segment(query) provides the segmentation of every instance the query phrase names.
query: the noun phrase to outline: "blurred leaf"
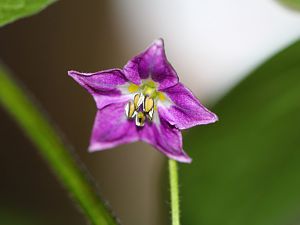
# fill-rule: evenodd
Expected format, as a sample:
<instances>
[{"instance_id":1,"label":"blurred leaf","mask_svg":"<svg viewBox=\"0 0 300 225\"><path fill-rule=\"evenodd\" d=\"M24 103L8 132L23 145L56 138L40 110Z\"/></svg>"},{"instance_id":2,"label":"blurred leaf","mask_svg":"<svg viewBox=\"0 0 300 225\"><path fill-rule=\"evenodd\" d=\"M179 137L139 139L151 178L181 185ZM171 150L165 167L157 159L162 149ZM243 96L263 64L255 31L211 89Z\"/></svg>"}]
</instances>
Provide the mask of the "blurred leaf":
<instances>
[{"instance_id":1,"label":"blurred leaf","mask_svg":"<svg viewBox=\"0 0 300 225\"><path fill-rule=\"evenodd\" d=\"M300 0L278 0L279 2L289 7L290 8L297 10L300 10Z\"/></svg>"},{"instance_id":2,"label":"blurred leaf","mask_svg":"<svg viewBox=\"0 0 300 225\"><path fill-rule=\"evenodd\" d=\"M28 95L9 74L8 71L0 67L0 103L15 120L19 126L23 129L24 133L30 138L37 148L39 152L44 158L54 173L76 201L92 224L97 225L112 225L116 224L111 214L107 211L105 203L102 202L96 192L94 186L90 183L82 169L82 165L77 161L75 156L71 154L68 147L62 141L57 131L48 120L41 112L33 101L28 96Z\"/></svg>"},{"instance_id":3,"label":"blurred leaf","mask_svg":"<svg viewBox=\"0 0 300 225\"><path fill-rule=\"evenodd\" d=\"M186 149L194 159L191 165L181 165L183 225L279 225L294 224L300 212L300 65L300 42L297 42L265 63L252 73L217 104L213 111L219 115L220 121L210 126L195 127L184 139Z\"/></svg>"},{"instance_id":4,"label":"blurred leaf","mask_svg":"<svg viewBox=\"0 0 300 225\"><path fill-rule=\"evenodd\" d=\"M0 0L0 27L6 25L6 24L14 21L23 17L26 17L31 15L37 13L45 8L56 0Z\"/></svg>"}]
</instances>

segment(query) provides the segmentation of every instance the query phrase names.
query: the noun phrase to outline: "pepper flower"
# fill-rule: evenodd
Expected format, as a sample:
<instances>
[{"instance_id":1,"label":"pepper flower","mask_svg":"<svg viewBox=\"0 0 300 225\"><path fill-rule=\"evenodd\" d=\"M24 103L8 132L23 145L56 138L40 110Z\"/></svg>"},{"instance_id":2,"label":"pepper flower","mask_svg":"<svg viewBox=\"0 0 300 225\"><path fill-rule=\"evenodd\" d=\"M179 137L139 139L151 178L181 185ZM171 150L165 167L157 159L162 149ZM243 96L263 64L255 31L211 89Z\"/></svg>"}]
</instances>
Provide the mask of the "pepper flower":
<instances>
[{"instance_id":1,"label":"pepper flower","mask_svg":"<svg viewBox=\"0 0 300 225\"><path fill-rule=\"evenodd\" d=\"M178 76L166 57L162 38L158 39L151 44L145 51L136 56L127 63L123 69L111 69L93 73L83 73L75 71L69 71L68 74L91 94L96 102L97 112L92 132L89 149L92 152L112 148L118 145L139 141L143 141L150 144L168 157L181 162L190 163L191 159L183 149L182 137L181 130L187 129L194 126L212 123L218 120L217 116L202 105L189 89L179 82Z\"/></svg>"}]
</instances>

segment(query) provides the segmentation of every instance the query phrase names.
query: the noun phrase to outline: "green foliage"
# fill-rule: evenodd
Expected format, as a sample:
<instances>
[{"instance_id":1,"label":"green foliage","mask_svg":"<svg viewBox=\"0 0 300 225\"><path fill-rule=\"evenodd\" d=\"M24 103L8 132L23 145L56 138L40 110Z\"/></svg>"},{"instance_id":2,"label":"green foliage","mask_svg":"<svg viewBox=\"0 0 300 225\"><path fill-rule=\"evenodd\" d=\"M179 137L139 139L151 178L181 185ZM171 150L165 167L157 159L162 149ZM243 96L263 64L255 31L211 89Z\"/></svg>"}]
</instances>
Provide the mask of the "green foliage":
<instances>
[{"instance_id":1,"label":"green foliage","mask_svg":"<svg viewBox=\"0 0 300 225\"><path fill-rule=\"evenodd\" d=\"M100 200L93 187L88 181L79 164L78 164L69 150L64 144L55 130L50 123L37 108L37 106L26 96L28 96L13 79L9 76L8 72L0 67L0 103L10 114L24 131L24 132L32 141L36 145L37 149L44 158L50 167L75 200L81 207L85 214L92 224L97 225L112 225L116 224L112 217L106 209L104 204Z\"/></svg>"},{"instance_id":2,"label":"green foliage","mask_svg":"<svg viewBox=\"0 0 300 225\"><path fill-rule=\"evenodd\" d=\"M300 0L278 0L279 2L291 8L296 10L300 10Z\"/></svg>"},{"instance_id":3,"label":"green foliage","mask_svg":"<svg viewBox=\"0 0 300 225\"><path fill-rule=\"evenodd\" d=\"M183 225L278 225L293 224L300 212L300 137L300 51L300 42L297 42L265 63L251 74L218 103L213 110L219 117L220 121L213 125L194 128L185 138L185 148L193 158L192 165L181 165L182 197Z\"/></svg>"},{"instance_id":4,"label":"green foliage","mask_svg":"<svg viewBox=\"0 0 300 225\"><path fill-rule=\"evenodd\" d=\"M45 8L56 0L0 0L0 27L5 25L18 19L32 15L36 13L37 13Z\"/></svg>"}]
</instances>

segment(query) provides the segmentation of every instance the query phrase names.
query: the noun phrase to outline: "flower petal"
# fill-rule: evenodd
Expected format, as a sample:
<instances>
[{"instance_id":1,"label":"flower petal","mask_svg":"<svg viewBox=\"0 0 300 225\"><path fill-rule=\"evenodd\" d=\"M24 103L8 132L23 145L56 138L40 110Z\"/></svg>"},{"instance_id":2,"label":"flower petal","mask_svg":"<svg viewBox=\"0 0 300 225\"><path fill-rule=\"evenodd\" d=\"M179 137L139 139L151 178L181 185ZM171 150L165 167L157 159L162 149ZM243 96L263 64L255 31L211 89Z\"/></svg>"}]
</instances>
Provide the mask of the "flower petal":
<instances>
[{"instance_id":1,"label":"flower petal","mask_svg":"<svg viewBox=\"0 0 300 225\"><path fill-rule=\"evenodd\" d=\"M68 71L69 75L82 86L88 90L90 94L94 97L98 109L102 108L109 104L113 103L126 101L128 98L128 96L122 95L122 86L126 85L128 82L123 72L119 69L113 69L109 70L92 73L82 73L75 71Z\"/></svg>"},{"instance_id":2,"label":"flower petal","mask_svg":"<svg viewBox=\"0 0 300 225\"><path fill-rule=\"evenodd\" d=\"M168 157L175 160L186 163L190 163L192 160L184 151L182 148L182 136L180 131L175 127L171 125L166 121L160 118L160 123L147 123L143 128L139 130L139 135L141 140L146 142L152 145L157 149Z\"/></svg>"},{"instance_id":3,"label":"flower petal","mask_svg":"<svg viewBox=\"0 0 300 225\"><path fill-rule=\"evenodd\" d=\"M126 102L121 103L110 104L97 112L91 137L89 150L92 151L102 150L114 147L118 145L133 142L138 141L139 138L136 127L134 122L128 120L125 115L125 108Z\"/></svg>"},{"instance_id":4,"label":"flower petal","mask_svg":"<svg viewBox=\"0 0 300 225\"><path fill-rule=\"evenodd\" d=\"M180 83L174 86L164 90L164 92L169 98L172 102L168 106L164 106L164 104L159 104L158 108L160 116L166 120L171 124L176 126L179 129L186 129L198 125L207 124L212 123L218 120L218 118L215 114L211 112L200 103L198 99L194 96L190 90L186 88Z\"/></svg>"},{"instance_id":5,"label":"flower petal","mask_svg":"<svg viewBox=\"0 0 300 225\"><path fill-rule=\"evenodd\" d=\"M132 82L136 84L140 84L142 79L146 79L151 76L152 80L159 83L159 90L162 90L178 83L178 77L175 71L167 59L165 53L163 41L162 39L158 39L152 43L150 47L140 54L128 62L125 66L123 71L126 77Z\"/></svg>"}]
</instances>

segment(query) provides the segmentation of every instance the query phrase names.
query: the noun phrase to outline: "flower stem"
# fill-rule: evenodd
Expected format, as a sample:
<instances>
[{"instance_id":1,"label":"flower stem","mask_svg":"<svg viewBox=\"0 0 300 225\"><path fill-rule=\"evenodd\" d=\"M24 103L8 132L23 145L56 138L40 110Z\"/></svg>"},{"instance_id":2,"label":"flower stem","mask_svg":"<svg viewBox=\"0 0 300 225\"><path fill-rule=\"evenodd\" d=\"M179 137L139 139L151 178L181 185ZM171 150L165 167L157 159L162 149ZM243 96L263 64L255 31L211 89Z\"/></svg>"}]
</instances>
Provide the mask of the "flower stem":
<instances>
[{"instance_id":1,"label":"flower stem","mask_svg":"<svg viewBox=\"0 0 300 225\"><path fill-rule=\"evenodd\" d=\"M0 64L0 103L22 129L35 145L37 150L42 156L47 164L76 202L81 208L83 212L89 220L92 225L116 225L117 223L115 219L107 208L107 206L100 198L97 193L94 185L90 182L78 161L60 137L57 131L48 120L41 112L36 105L24 90L17 83Z\"/></svg>"},{"instance_id":2,"label":"flower stem","mask_svg":"<svg viewBox=\"0 0 300 225\"><path fill-rule=\"evenodd\" d=\"M177 163L175 160L169 159L169 174L171 201L171 209L172 221L172 225L180 225L180 215L179 200L179 196L178 177L178 172Z\"/></svg>"}]
</instances>

